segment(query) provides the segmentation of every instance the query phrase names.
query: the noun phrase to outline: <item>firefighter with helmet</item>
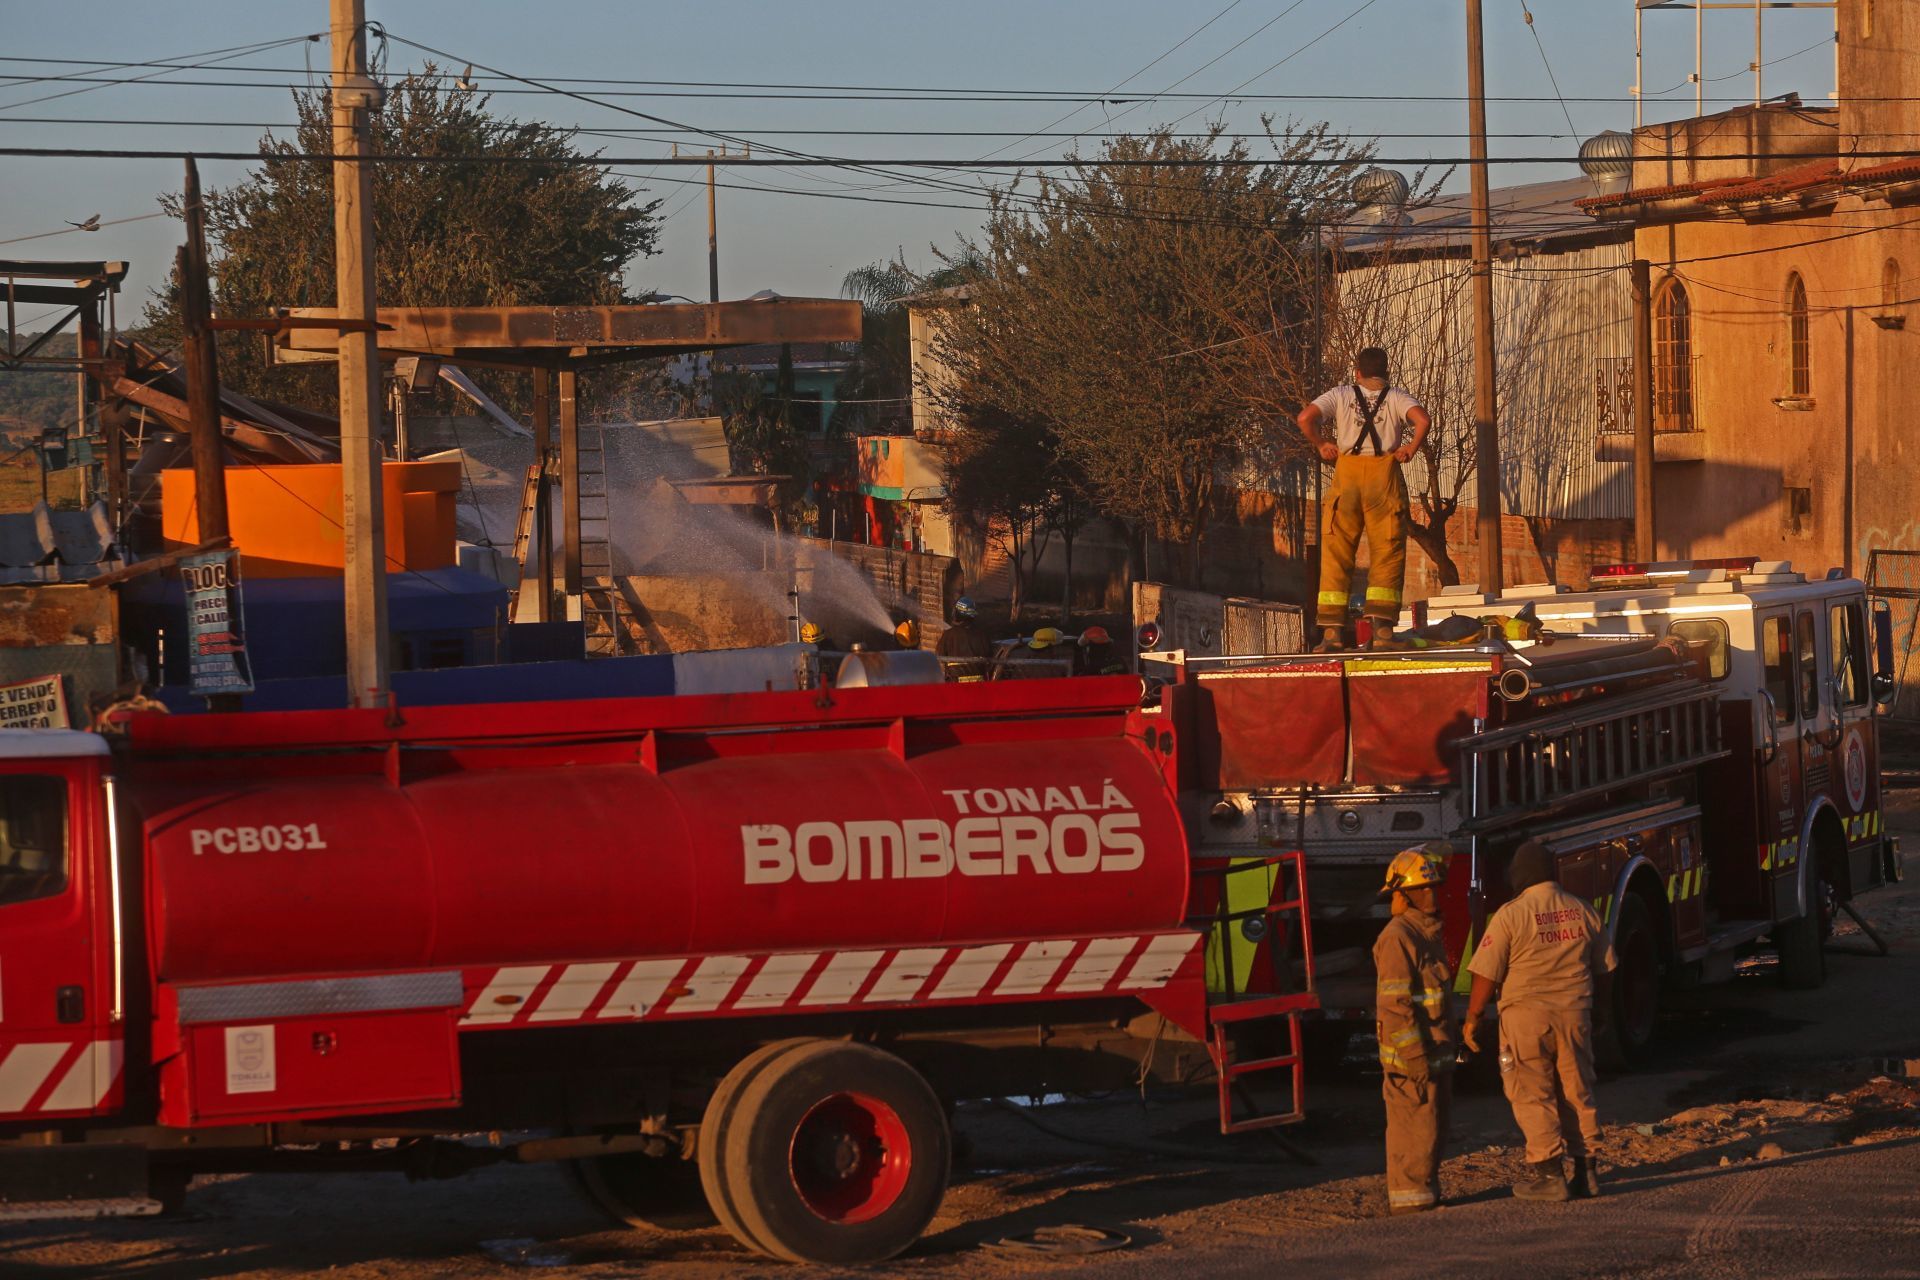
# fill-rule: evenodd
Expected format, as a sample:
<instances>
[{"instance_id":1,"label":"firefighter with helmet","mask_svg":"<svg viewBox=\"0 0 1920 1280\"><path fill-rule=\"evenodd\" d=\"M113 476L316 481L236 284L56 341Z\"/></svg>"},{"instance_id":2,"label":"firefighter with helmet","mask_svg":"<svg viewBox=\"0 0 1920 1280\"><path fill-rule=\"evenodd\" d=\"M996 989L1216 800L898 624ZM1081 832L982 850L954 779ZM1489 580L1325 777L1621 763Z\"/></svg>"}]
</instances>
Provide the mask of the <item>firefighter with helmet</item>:
<instances>
[{"instance_id":1,"label":"firefighter with helmet","mask_svg":"<svg viewBox=\"0 0 1920 1280\"><path fill-rule=\"evenodd\" d=\"M1096 624L1086 627L1080 634L1077 641L1078 652L1077 675L1103 675L1124 674L1128 668L1114 654L1110 635L1104 627Z\"/></svg>"},{"instance_id":2,"label":"firefighter with helmet","mask_svg":"<svg viewBox=\"0 0 1920 1280\"><path fill-rule=\"evenodd\" d=\"M802 624L800 631L800 639L802 643L811 644L823 652L836 650L836 646L826 636L820 624L810 621Z\"/></svg>"},{"instance_id":3,"label":"firefighter with helmet","mask_svg":"<svg viewBox=\"0 0 1920 1280\"><path fill-rule=\"evenodd\" d=\"M1055 650L1066 639L1058 628L1048 626L1039 628L1023 641L1018 639L1006 642L1008 650L1001 655L1003 662L996 674L999 679L1024 679L1041 678L1056 674L1045 660L1057 657ZM1016 657L1022 644L1030 652L1025 660Z\"/></svg>"},{"instance_id":4,"label":"firefighter with helmet","mask_svg":"<svg viewBox=\"0 0 1920 1280\"><path fill-rule=\"evenodd\" d=\"M984 679L992 652L992 643L978 622L977 608L971 598L962 595L953 606L953 622L941 635L935 649L948 679L971 682Z\"/></svg>"},{"instance_id":5,"label":"firefighter with helmet","mask_svg":"<svg viewBox=\"0 0 1920 1280\"><path fill-rule=\"evenodd\" d=\"M1512 898L1492 916L1466 969L1474 976L1462 1035L1470 1051L1478 1052L1479 1022L1498 988L1500 1071L1503 1088L1526 1143L1527 1178L1512 1187L1516 1198L1555 1202L1600 1194L1593 1150L1601 1135L1595 1104L1592 1011L1598 980L1617 965L1605 924L1590 904L1558 884L1556 858L1542 841L1529 838L1516 849L1506 873ZM1567 1175L1564 1157L1572 1157L1571 1179Z\"/></svg>"},{"instance_id":6,"label":"firefighter with helmet","mask_svg":"<svg viewBox=\"0 0 1920 1280\"><path fill-rule=\"evenodd\" d=\"M1410 848L1396 855L1389 865L1381 895L1391 895L1392 916L1372 948L1376 976L1376 1023L1386 1116L1386 1178L1390 1213L1397 1215L1431 1210L1439 1204L1439 1174L1449 1123L1456 1050L1449 1009L1453 975L1446 959L1438 897L1452 849L1442 842Z\"/></svg>"}]
</instances>

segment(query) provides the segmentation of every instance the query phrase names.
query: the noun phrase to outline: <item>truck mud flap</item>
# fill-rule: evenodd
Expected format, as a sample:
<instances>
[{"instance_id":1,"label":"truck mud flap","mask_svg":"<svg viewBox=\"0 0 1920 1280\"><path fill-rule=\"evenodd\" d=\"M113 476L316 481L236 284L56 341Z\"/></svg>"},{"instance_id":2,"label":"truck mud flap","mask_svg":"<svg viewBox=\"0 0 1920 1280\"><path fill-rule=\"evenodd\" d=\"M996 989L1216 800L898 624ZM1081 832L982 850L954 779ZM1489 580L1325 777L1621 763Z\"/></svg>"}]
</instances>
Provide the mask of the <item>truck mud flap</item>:
<instances>
[{"instance_id":1,"label":"truck mud flap","mask_svg":"<svg viewBox=\"0 0 1920 1280\"><path fill-rule=\"evenodd\" d=\"M148 1195L148 1154L144 1148L129 1144L78 1144L0 1147L0 1205L8 1206L94 1200L143 1199Z\"/></svg>"}]
</instances>

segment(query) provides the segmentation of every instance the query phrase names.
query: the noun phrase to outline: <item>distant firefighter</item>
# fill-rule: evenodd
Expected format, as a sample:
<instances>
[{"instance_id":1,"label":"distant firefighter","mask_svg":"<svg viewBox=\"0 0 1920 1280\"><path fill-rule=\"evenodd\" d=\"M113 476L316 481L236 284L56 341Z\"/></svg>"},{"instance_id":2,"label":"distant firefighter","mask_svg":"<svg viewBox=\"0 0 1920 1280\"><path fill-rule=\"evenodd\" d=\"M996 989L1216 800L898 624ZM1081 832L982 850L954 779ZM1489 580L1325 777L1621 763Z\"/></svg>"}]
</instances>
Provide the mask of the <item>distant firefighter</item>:
<instances>
[{"instance_id":1,"label":"distant firefighter","mask_svg":"<svg viewBox=\"0 0 1920 1280\"><path fill-rule=\"evenodd\" d=\"M936 646L936 655L943 660L943 669L948 680L982 680L987 674L987 664L992 652L992 641L978 623L977 609L970 597L962 596L954 603L952 623L942 634Z\"/></svg>"}]
</instances>

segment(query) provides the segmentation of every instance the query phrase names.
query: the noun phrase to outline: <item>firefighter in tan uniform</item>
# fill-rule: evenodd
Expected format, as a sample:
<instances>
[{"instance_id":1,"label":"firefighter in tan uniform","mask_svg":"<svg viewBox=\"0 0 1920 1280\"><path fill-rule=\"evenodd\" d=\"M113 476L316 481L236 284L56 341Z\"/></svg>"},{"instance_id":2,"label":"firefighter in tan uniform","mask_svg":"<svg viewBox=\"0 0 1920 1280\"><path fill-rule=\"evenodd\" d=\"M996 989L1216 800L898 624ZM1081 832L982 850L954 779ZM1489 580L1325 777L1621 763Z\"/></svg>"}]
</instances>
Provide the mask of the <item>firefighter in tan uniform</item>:
<instances>
[{"instance_id":1,"label":"firefighter in tan uniform","mask_svg":"<svg viewBox=\"0 0 1920 1280\"><path fill-rule=\"evenodd\" d=\"M1373 946L1373 958L1377 977L1376 1022L1386 1116L1386 1175L1390 1213L1401 1214L1431 1210L1439 1204L1438 1175L1449 1125L1455 1045L1448 1007L1453 976L1445 957L1436 890L1445 874L1448 847L1440 845L1404 850L1391 862L1382 894L1391 894L1393 916Z\"/></svg>"},{"instance_id":2,"label":"firefighter in tan uniform","mask_svg":"<svg viewBox=\"0 0 1920 1280\"><path fill-rule=\"evenodd\" d=\"M1401 611L1409 503L1401 467L1418 453L1432 424L1429 414L1411 394L1388 383L1388 356L1382 348L1369 347L1356 354L1353 383L1328 390L1301 411L1296 423L1323 461L1335 464L1326 499L1317 617L1322 633L1316 652L1340 648L1359 538L1366 536L1371 559L1363 610L1374 626L1375 647L1391 647L1390 632ZM1323 424L1332 426L1332 439L1322 433Z\"/></svg>"},{"instance_id":3,"label":"firefighter in tan uniform","mask_svg":"<svg viewBox=\"0 0 1920 1280\"><path fill-rule=\"evenodd\" d=\"M1513 1187L1515 1197L1557 1202L1600 1193L1592 1154L1601 1135L1594 1095L1592 1008L1598 979L1617 963L1603 922L1590 905L1557 884L1553 854L1539 840L1527 840L1515 853L1507 873L1513 897L1493 915L1466 969L1474 975L1463 1037L1470 1052L1478 1052L1479 1021L1497 988L1502 1084L1525 1140L1529 1177ZM1562 1161L1567 1155L1573 1159L1570 1183Z\"/></svg>"}]
</instances>

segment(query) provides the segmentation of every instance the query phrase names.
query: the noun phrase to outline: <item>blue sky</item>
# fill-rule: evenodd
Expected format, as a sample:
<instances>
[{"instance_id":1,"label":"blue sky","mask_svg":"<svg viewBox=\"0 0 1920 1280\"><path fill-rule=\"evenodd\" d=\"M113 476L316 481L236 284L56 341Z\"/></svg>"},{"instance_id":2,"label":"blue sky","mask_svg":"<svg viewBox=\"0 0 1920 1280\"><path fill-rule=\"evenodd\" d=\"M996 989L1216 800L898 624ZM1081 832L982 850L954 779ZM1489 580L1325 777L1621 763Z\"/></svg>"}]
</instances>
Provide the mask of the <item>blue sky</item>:
<instances>
[{"instance_id":1,"label":"blue sky","mask_svg":"<svg viewBox=\"0 0 1920 1280\"><path fill-rule=\"evenodd\" d=\"M1318 120L1359 135L1385 135L1383 154L1408 157L1464 154L1465 105L1457 100L1350 101L1308 95L1460 95L1465 7L1457 0L1158 0L975 0L963 5L896 0L704 0L694 3L551 0L543 4L369 0L369 16L391 32L518 75L985 90L1115 91L1120 105L962 101L834 101L678 96L626 84L630 108L796 150L853 157L977 158L1011 143L1002 157L1054 158L1071 140L1016 136L1052 126L1059 132L1146 128L1188 114L1187 129L1218 113L1235 129L1257 129L1260 112ZM325 44L295 44L233 59L269 72L177 71L134 86L0 81L0 146L250 150L268 124L292 121L287 87L325 73ZM1562 135L1494 139L1495 156L1571 154L1567 112L1577 135L1631 126L1633 0L1527 0L1536 23L1529 33L1520 0L1486 0L1489 94L1547 100L1490 104L1490 133ZM720 192L722 297L771 288L790 295L833 294L847 269L903 251L914 263L980 225L972 211L732 189ZM98 0L79 6L8 2L0 73L14 78L97 71L24 59L163 60L325 30L324 0L189 0L163 20L150 3ZM98 212L108 222L154 212L156 194L179 186L179 161L0 158L0 243L53 230ZM631 286L705 297L705 206L696 171L638 167L632 175L669 213L658 256L633 265ZM0 245L0 256L130 260L129 316L170 263L180 228L162 217ZM1823 102L1833 84L1827 13L1769 15L1765 90ZM1647 16L1647 90L1678 89L1648 106L1649 120L1692 112L1692 14ZM750 169L722 180L935 204L977 202L963 196L841 171ZM1708 14L1708 92L1731 99L1751 94L1752 20L1746 13ZM652 127L608 108L542 93L497 95L496 111L590 129ZM776 133L772 130L1010 131L1004 137L894 137ZM36 116L105 120L242 122L235 127L37 123ZM622 156L665 155L658 138L584 139ZM1569 166L1496 168L1495 185L1574 172ZM391 68L416 66L426 55L395 41L388 47ZM166 84L167 79L269 81L259 89ZM1178 85L1177 92L1228 95L1223 102L1147 97ZM242 167L211 162L202 179L227 184ZM1535 33L1568 102L1556 103ZM519 87L479 72L483 89ZM984 177L962 173L942 179L977 185Z\"/></svg>"}]
</instances>

